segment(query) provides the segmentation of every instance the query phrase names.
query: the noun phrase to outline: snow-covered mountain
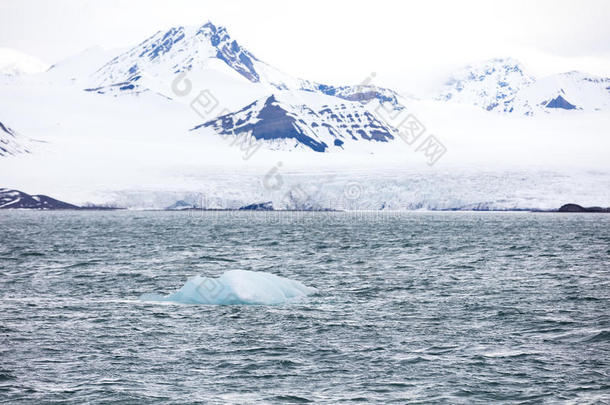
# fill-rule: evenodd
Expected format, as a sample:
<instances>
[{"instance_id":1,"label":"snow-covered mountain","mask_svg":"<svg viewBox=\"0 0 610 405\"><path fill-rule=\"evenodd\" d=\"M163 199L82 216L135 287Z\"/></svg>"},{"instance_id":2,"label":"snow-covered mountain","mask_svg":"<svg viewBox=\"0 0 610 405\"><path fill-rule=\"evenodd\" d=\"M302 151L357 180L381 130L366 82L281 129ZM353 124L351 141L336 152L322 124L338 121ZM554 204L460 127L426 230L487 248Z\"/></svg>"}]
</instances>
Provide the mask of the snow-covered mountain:
<instances>
[{"instance_id":1,"label":"snow-covered mountain","mask_svg":"<svg viewBox=\"0 0 610 405\"><path fill-rule=\"evenodd\" d=\"M27 140L9 127L0 122L0 157L11 155L14 155L22 153L30 153L27 147L25 144Z\"/></svg>"},{"instance_id":2,"label":"snow-covered mountain","mask_svg":"<svg viewBox=\"0 0 610 405\"><path fill-rule=\"evenodd\" d=\"M488 60L478 65L471 65L457 72L448 80L440 94L435 98L439 100L473 105L492 111L530 115L541 113L548 113L560 110L578 110L591 111L610 110L610 78L604 78L575 71L550 76L537 79L525 71L520 62L510 58Z\"/></svg>"},{"instance_id":3,"label":"snow-covered mountain","mask_svg":"<svg viewBox=\"0 0 610 405\"><path fill-rule=\"evenodd\" d=\"M442 100L474 105L489 110L511 112L512 102L518 92L535 81L533 77L525 73L520 63L512 58L501 59L497 58L475 65L470 65L455 73L447 82L437 99Z\"/></svg>"},{"instance_id":4,"label":"snow-covered mountain","mask_svg":"<svg viewBox=\"0 0 610 405\"><path fill-rule=\"evenodd\" d=\"M226 28L208 22L199 27L187 26L173 27L166 31L159 31L138 45L112 59L93 74L92 87L88 90L94 90L102 93L111 90L129 92L146 90L147 86L143 84L143 77L153 77L169 83L181 72L186 72L196 77L204 76L212 71L222 70L225 75L233 77L235 72L248 82L263 85L267 91L284 90L302 90L322 93L352 101L366 101L376 99L397 104L397 95L394 91L369 85L339 86L331 86L293 77L278 70L257 58L254 54L243 47L229 35ZM174 95L166 94L173 99Z\"/></svg>"},{"instance_id":5,"label":"snow-covered mountain","mask_svg":"<svg viewBox=\"0 0 610 405\"><path fill-rule=\"evenodd\" d=\"M604 78L575 71L548 76L540 79L519 91L512 102L514 109L525 114L532 114L538 111L568 110L599 111L610 111L610 78Z\"/></svg>"},{"instance_id":6,"label":"snow-covered mountain","mask_svg":"<svg viewBox=\"0 0 610 405\"><path fill-rule=\"evenodd\" d=\"M350 101L357 101L362 103L366 103L373 100L384 103L389 103L400 109L401 105L398 99L400 96L393 90L368 84L362 84L350 86L332 86L306 81L301 81L301 89L307 91L319 92L323 94Z\"/></svg>"},{"instance_id":7,"label":"snow-covered mountain","mask_svg":"<svg viewBox=\"0 0 610 405\"><path fill-rule=\"evenodd\" d=\"M44 78L54 85L63 84L73 84L79 86L88 86L90 83L90 75L118 54L117 50L108 50L98 46L93 46L82 51L77 54L59 61L50 66Z\"/></svg>"},{"instance_id":8,"label":"snow-covered mountain","mask_svg":"<svg viewBox=\"0 0 610 405\"><path fill-rule=\"evenodd\" d=\"M343 149L346 143L357 141L370 141L387 142L394 139L395 130L377 118L358 101L351 102L333 97L325 97L324 101L332 104L316 105L303 99L298 100L289 93L285 94L280 93L256 101L236 112L224 115L193 128L195 130L204 127L212 128L219 134L229 136L245 136L270 142L273 148L286 150L302 147L318 152L324 152L330 149Z\"/></svg>"},{"instance_id":9,"label":"snow-covered mountain","mask_svg":"<svg viewBox=\"0 0 610 405\"><path fill-rule=\"evenodd\" d=\"M226 29L207 23L197 28L178 27L163 31L128 49L106 51L96 47L59 62L43 74L0 77L0 155L0 186L38 191L80 204L108 204L134 208L148 208L183 207L238 208L269 201L276 209L500 209L555 208L570 200L585 205L608 205L608 151L610 111L606 106L607 79L573 73L535 80L514 60L499 60L456 77L441 100L406 98L389 89L376 87L367 81L350 86L327 85L287 75L260 60L228 35ZM442 159L430 167L430 153L442 151ZM245 155L243 148L255 142L256 153ZM452 101L475 104L482 108L460 105ZM30 143L31 138L42 140L46 144ZM492 112L513 112L510 117Z\"/></svg>"},{"instance_id":10,"label":"snow-covered mountain","mask_svg":"<svg viewBox=\"0 0 610 405\"><path fill-rule=\"evenodd\" d=\"M45 195L30 195L21 191L4 188L0 188L0 209L42 209L46 210L53 209L77 209L80 207L61 201L60 201Z\"/></svg>"},{"instance_id":11,"label":"snow-covered mountain","mask_svg":"<svg viewBox=\"0 0 610 405\"><path fill-rule=\"evenodd\" d=\"M259 83L283 90L301 88L306 82L283 73L260 60L231 37L225 28L208 22L199 27L191 26L173 27L166 31L159 31L138 45L119 55L100 68L93 76L94 89L102 92L115 89L123 91L141 91L146 88L141 81L143 75L163 79L170 83L174 76L182 72L189 72L197 75L218 67L218 61L223 62L225 72L231 70L250 83Z\"/></svg>"},{"instance_id":12,"label":"snow-covered mountain","mask_svg":"<svg viewBox=\"0 0 610 405\"><path fill-rule=\"evenodd\" d=\"M231 41L224 28L219 29L211 23L207 23L200 27L173 27L165 32L159 31L138 45L119 55L101 67L92 77L100 91L114 89L125 90L144 90L139 82L143 74L169 79L181 72L204 70L210 59L219 59L225 62L226 66L234 70L251 82L260 82L260 77L253 64L259 62L254 56L244 49L235 41Z\"/></svg>"},{"instance_id":13,"label":"snow-covered mountain","mask_svg":"<svg viewBox=\"0 0 610 405\"><path fill-rule=\"evenodd\" d=\"M0 75L8 75L15 76L32 74L44 72L49 66L35 57L23 53L9 48L0 48Z\"/></svg>"},{"instance_id":14,"label":"snow-covered mountain","mask_svg":"<svg viewBox=\"0 0 610 405\"><path fill-rule=\"evenodd\" d=\"M224 114L221 124L210 122L202 124L222 135L233 131L263 141L266 146L276 149L281 145L282 149L304 146L318 152L342 148L346 139L388 141L393 139L393 128L387 128L363 106L370 102L383 102L398 110L402 109L398 94L391 90L366 84L351 86L331 86L289 76L260 60L230 37L226 29L208 22L200 27L175 27L163 32L158 32L135 47L112 59L93 74L93 87L87 88L90 92L132 95L152 90L171 99L181 98L167 84L180 79L180 74L184 73L193 87L209 90L209 97L221 106L209 118ZM154 86L155 80L167 85ZM255 117L256 123L248 121L250 117Z\"/></svg>"}]
</instances>

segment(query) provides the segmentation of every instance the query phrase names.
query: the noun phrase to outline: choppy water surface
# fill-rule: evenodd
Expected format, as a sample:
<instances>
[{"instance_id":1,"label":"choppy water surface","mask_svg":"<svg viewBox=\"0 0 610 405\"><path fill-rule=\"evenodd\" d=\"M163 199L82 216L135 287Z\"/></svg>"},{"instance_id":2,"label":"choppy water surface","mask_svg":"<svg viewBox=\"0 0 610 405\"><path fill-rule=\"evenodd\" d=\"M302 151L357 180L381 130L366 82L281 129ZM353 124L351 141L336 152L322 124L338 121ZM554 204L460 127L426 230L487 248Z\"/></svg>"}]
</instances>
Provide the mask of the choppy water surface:
<instances>
[{"instance_id":1,"label":"choppy water surface","mask_svg":"<svg viewBox=\"0 0 610 405\"><path fill-rule=\"evenodd\" d=\"M333 213L213 213L199 214L156 212L1 212L0 221L0 402L22 402L225 403L358 402L365 403L418 402L441 403L528 403L549 402L602 403L610 399L610 216L573 214L416 213L388 215ZM261 271L296 280L318 291L301 300L280 305L246 306L190 305L139 300L142 293L170 294L183 286L189 276L217 277L229 270Z\"/></svg>"}]
</instances>

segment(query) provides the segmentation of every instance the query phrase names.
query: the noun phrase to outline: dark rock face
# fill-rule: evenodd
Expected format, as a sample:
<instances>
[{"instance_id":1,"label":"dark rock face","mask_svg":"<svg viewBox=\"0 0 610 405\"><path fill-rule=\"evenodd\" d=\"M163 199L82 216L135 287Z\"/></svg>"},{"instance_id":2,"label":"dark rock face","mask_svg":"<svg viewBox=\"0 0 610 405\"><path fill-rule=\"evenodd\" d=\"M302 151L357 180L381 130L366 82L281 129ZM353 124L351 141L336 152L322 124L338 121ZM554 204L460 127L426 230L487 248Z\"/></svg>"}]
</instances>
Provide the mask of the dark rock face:
<instances>
[{"instance_id":1,"label":"dark rock face","mask_svg":"<svg viewBox=\"0 0 610 405\"><path fill-rule=\"evenodd\" d=\"M13 190L2 188L0 188L0 209L20 208L23 209L41 209L46 210L69 209L80 209L78 206L54 199L45 195L30 195L17 190Z\"/></svg>"},{"instance_id":2,"label":"dark rock face","mask_svg":"<svg viewBox=\"0 0 610 405\"><path fill-rule=\"evenodd\" d=\"M233 122L233 114L229 114L222 116L217 119L198 126L192 129L197 129L202 126L215 128L218 133L228 135L239 135L245 133L249 133L257 140L292 139L308 147L317 152L324 152L328 147L325 142L320 142L305 134L300 130L296 119L285 110L278 105L274 96L270 96L266 101L263 107L258 113L256 117L256 121L252 123ZM252 103L238 112L239 113L249 110L256 103Z\"/></svg>"},{"instance_id":3,"label":"dark rock face","mask_svg":"<svg viewBox=\"0 0 610 405\"><path fill-rule=\"evenodd\" d=\"M11 129L7 127L1 122L0 123L0 130L7 133L11 135L14 135L14 133Z\"/></svg>"},{"instance_id":4,"label":"dark rock face","mask_svg":"<svg viewBox=\"0 0 610 405\"><path fill-rule=\"evenodd\" d=\"M560 95L555 98L547 102L545 106L547 108L557 108L569 110L576 109L577 107L566 100Z\"/></svg>"},{"instance_id":5,"label":"dark rock face","mask_svg":"<svg viewBox=\"0 0 610 405\"><path fill-rule=\"evenodd\" d=\"M209 37L213 46L217 49L216 57L224 62L251 82L260 82L260 78L258 73L255 69L253 62L258 60L255 56L239 45L236 41L231 39L228 33L224 27L217 27L213 24L209 22L202 26L198 33Z\"/></svg>"},{"instance_id":6,"label":"dark rock face","mask_svg":"<svg viewBox=\"0 0 610 405\"><path fill-rule=\"evenodd\" d=\"M317 83L313 83L310 88L302 88L303 90L310 91L317 91L327 95L333 96L350 101L357 101L365 103L371 100L376 99L382 102L388 102L395 106L399 104L395 92L388 89L369 85L343 86L336 87Z\"/></svg>"},{"instance_id":7,"label":"dark rock face","mask_svg":"<svg viewBox=\"0 0 610 405\"><path fill-rule=\"evenodd\" d=\"M579 213L610 213L610 208L594 207L583 207L579 205L570 203L566 204L559 208L558 212Z\"/></svg>"},{"instance_id":8,"label":"dark rock face","mask_svg":"<svg viewBox=\"0 0 610 405\"><path fill-rule=\"evenodd\" d=\"M153 60L161 55L165 54L172 48L173 44L178 42L184 38L184 27L173 27L165 33L162 38L157 39L156 41L151 44L140 53L139 57L147 56L151 60ZM129 73L133 73L136 69L131 68Z\"/></svg>"},{"instance_id":9,"label":"dark rock face","mask_svg":"<svg viewBox=\"0 0 610 405\"><path fill-rule=\"evenodd\" d=\"M351 108L344 103L333 106L324 105L316 112L306 105L295 107L278 101L276 96L272 95L267 98L250 104L238 111L224 115L195 127L191 130L196 130L202 127L209 127L215 130L219 135L250 136L257 140L267 141L280 140L295 140L295 145L302 145L316 152L325 152L330 146L318 137L323 126L333 138L333 146L343 147L344 139L349 138L356 140L361 139L369 141L384 142L394 139L391 128L379 120L371 112L357 108Z\"/></svg>"},{"instance_id":10,"label":"dark rock face","mask_svg":"<svg viewBox=\"0 0 610 405\"><path fill-rule=\"evenodd\" d=\"M245 206L239 208L239 210L263 211L270 211L274 210L271 200L267 202L265 202L252 204Z\"/></svg>"},{"instance_id":11,"label":"dark rock face","mask_svg":"<svg viewBox=\"0 0 610 405\"><path fill-rule=\"evenodd\" d=\"M24 147L19 143L20 139L17 133L9 127L0 122L0 157L14 155L20 153L29 153L28 149Z\"/></svg>"}]
</instances>

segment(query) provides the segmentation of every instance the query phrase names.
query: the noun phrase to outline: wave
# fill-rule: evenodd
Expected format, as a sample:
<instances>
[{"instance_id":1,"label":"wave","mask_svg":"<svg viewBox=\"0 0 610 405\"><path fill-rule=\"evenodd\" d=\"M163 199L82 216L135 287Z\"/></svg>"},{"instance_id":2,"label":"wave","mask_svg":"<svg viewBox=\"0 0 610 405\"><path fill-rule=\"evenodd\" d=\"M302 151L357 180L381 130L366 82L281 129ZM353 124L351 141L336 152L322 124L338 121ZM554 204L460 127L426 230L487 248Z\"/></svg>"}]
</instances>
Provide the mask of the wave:
<instances>
[{"instance_id":1,"label":"wave","mask_svg":"<svg viewBox=\"0 0 610 405\"><path fill-rule=\"evenodd\" d=\"M610 331L606 330L601 330L603 331L600 331L594 335L583 340L586 342L606 342L610 341Z\"/></svg>"},{"instance_id":2,"label":"wave","mask_svg":"<svg viewBox=\"0 0 610 405\"><path fill-rule=\"evenodd\" d=\"M198 258L200 260L214 261L229 262L236 262L236 260L227 258L213 256L209 256L205 255Z\"/></svg>"},{"instance_id":3,"label":"wave","mask_svg":"<svg viewBox=\"0 0 610 405\"><path fill-rule=\"evenodd\" d=\"M227 305L277 305L300 299L317 291L315 288L306 286L300 282L268 273L242 270L232 270L224 273L218 278L214 278L198 276L191 277L178 291L167 296L155 294L143 294L140 299L146 301L156 301L173 302L190 304Z\"/></svg>"}]
</instances>

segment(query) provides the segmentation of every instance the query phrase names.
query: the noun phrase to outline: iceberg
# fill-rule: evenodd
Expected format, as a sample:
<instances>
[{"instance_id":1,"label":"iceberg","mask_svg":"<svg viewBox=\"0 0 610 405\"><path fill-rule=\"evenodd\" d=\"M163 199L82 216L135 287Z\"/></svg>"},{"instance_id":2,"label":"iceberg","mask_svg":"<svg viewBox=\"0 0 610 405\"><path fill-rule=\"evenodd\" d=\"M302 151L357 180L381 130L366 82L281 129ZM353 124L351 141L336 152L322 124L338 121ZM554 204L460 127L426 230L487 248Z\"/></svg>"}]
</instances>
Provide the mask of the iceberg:
<instances>
[{"instance_id":1,"label":"iceberg","mask_svg":"<svg viewBox=\"0 0 610 405\"><path fill-rule=\"evenodd\" d=\"M275 305L297 300L317 291L315 288L306 286L300 282L268 273L242 270L227 271L217 278L198 276L190 277L187 281L178 291L167 296L155 294L144 294L139 298L144 301L160 301L190 304L227 305Z\"/></svg>"}]
</instances>

